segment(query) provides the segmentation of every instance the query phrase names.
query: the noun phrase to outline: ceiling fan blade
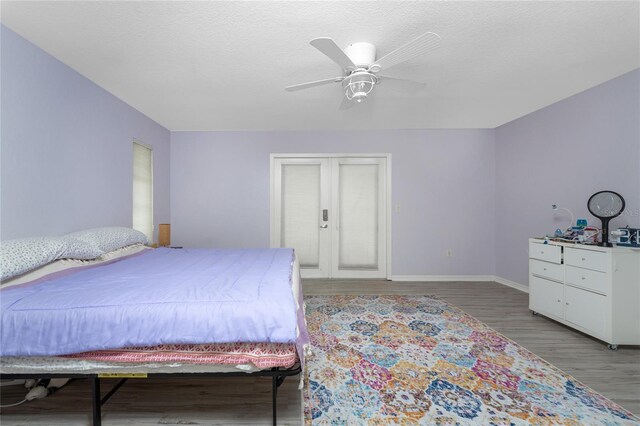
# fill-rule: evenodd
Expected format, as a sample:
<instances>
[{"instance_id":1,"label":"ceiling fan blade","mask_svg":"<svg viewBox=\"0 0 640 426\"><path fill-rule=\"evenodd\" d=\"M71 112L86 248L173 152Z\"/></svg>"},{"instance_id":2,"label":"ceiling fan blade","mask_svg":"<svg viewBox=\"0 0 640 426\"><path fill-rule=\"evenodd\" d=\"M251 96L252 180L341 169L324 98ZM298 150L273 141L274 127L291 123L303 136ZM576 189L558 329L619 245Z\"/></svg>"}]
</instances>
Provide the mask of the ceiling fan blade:
<instances>
[{"instance_id":1,"label":"ceiling fan blade","mask_svg":"<svg viewBox=\"0 0 640 426\"><path fill-rule=\"evenodd\" d=\"M383 69L387 69L391 67L414 57L436 49L441 46L441 37L433 32L428 32L415 39L384 56L376 61L372 68L376 65Z\"/></svg>"},{"instance_id":2,"label":"ceiling fan blade","mask_svg":"<svg viewBox=\"0 0 640 426\"><path fill-rule=\"evenodd\" d=\"M378 83L383 87L387 87L398 92L409 94L413 94L422 90L426 87L426 83L405 79L401 79L387 76L383 75L378 75Z\"/></svg>"},{"instance_id":3,"label":"ceiling fan blade","mask_svg":"<svg viewBox=\"0 0 640 426\"><path fill-rule=\"evenodd\" d=\"M342 101L339 107L340 110L344 110L349 109L353 107L355 102L354 102L350 100L345 96L343 96L342 99Z\"/></svg>"},{"instance_id":4,"label":"ceiling fan blade","mask_svg":"<svg viewBox=\"0 0 640 426\"><path fill-rule=\"evenodd\" d=\"M334 78L310 82L289 86L284 89L287 91L295 91L305 89L312 87L323 85L331 83L337 83L342 81L345 77L334 77Z\"/></svg>"},{"instance_id":5,"label":"ceiling fan blade","mask_svg":"<svg viewBox=\"0 0 640 426\"><path fill-rule=\"evenodd\" d=\"M347 70L351 70L356 69L355 65L352 61L340 47L330 38L315 38L317 39L311 40L310 44L319 50L328 57L336 63L343 69Z\"/></svg>"}]
</instances>

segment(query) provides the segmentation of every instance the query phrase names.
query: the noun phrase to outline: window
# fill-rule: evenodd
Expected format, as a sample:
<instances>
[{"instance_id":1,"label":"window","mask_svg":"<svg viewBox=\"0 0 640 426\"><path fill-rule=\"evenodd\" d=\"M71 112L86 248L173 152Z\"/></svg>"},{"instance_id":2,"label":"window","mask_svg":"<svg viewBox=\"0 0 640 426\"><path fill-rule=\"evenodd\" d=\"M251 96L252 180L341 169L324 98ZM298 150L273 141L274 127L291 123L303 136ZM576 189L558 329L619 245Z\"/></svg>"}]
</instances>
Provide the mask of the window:
<instances>
[{"instance_id":1,"label":"window","mask_svg":"<svg viewBox=\"0 0 640 426\"><path fill-rule=\"evenodd\" d=\"M146 234L151 243L153 240L153 153L151 147L144 145L138 141L134 140L133 145L133 228Z\"/></svg>"}]
</instances>

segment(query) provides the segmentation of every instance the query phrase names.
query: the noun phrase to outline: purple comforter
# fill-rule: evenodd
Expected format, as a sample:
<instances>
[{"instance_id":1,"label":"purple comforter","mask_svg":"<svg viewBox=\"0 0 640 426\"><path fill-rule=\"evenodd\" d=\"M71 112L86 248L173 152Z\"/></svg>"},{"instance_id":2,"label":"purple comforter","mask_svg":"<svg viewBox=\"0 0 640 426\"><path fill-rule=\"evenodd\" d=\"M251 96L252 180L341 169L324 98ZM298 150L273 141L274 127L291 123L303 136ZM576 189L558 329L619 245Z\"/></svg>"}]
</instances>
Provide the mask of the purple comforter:
<instances>
[{"instance_id":1,"label":"purple comforter","mask_svg":"<svg viewBox=\"0 0 640 426\"><path fill-rule=\"evenodd\" d=\"M263 342L296 343L297 311L291 285L293 254L292 249L256 249L234 250L194 249L170 249L160 248L110 264L98 266L30 285L7 288L1 292L1 327L0 356L43 356L76 353L91 350L184 343Z\"/></svg>"}]
</instances>

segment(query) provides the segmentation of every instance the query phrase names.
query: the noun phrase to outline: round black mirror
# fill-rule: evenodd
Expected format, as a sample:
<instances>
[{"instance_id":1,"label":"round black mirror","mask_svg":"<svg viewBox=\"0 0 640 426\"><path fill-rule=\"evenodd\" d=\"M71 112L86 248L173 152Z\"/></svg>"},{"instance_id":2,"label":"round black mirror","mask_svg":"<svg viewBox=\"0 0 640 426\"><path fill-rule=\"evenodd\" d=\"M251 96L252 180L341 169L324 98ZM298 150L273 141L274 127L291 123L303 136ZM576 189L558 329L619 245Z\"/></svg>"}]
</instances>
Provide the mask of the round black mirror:
<instances>
[{"instance_id":1,"label":"round black mirror","mask_svg":"<svg viewBox=\"0 0 640 426\"><path fill-rule=\"evenodd\" d=\"M618 216L625 210L625 200L621 195L615 192L606 190L607 191L600 191L592 195L588 201L588 209L592 215L600 219L602 223L602 242L598 245L609 247L613 245L608 241L609 227L609 221Z\"/></svg>"}]
</instances>

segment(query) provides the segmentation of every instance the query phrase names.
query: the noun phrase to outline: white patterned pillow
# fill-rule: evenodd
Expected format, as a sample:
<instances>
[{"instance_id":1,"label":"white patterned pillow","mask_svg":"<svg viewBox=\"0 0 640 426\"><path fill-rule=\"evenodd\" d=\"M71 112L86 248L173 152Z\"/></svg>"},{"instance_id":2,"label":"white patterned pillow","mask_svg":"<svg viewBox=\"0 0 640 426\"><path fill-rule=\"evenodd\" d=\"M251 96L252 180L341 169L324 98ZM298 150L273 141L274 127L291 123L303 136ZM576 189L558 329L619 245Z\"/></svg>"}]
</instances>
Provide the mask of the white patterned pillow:
<instances>
[{"instance_id":1,"label":"white patterned pillow","mask_svg":"<svg viewBox=\"0 0 640 426\"><path fill-rule=\"evenodd\" d=\"M130 228L122 227L104 227L80 231L68 234L64 237L71 237L86 242L100 250L102 254L124 247L135 244L147 244L148 242L146 235L139 231Z\"/></svg>"},{"instance_id":2,"label":"white patterned pillow","mask_svg":"<svg viewBox=\"0 0 640 426\"><path fill-rule=\"evenodd\" d=\"M30 238L2 241L0 244L0 280L4 280L24 273L39 267L60 258L64 251L65 247L65 243L63 239L56 237L41 237L37 238Z\"/></svg>"},{"instance_id":3,"label":"white patterned pillow","mask_svg":"<svg viewBox=\"0 0 640 426\"><path fill-rule=\"evenodd\" d=\"M104 253L96 246L86 241L71 237L67 236L61 238L64 242L65 246L60 258L65 259L71 259L88 260L100 257Z\"/></svg>"}]
</instances>

